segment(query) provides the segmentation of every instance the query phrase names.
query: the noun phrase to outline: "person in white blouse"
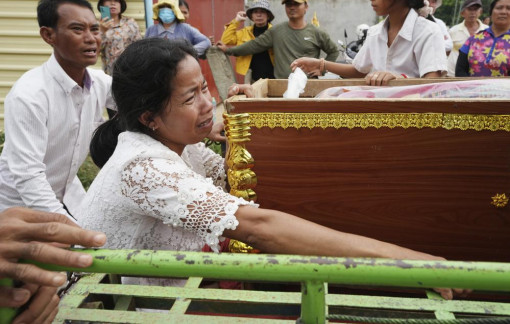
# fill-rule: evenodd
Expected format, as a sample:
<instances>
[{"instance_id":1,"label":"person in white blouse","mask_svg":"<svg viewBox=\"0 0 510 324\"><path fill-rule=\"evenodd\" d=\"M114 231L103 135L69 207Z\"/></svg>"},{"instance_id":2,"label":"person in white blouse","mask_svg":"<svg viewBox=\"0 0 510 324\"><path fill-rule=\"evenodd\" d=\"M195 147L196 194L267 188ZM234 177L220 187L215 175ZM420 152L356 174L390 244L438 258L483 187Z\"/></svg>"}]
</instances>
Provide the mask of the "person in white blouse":
<instances>
[{"instance_id":1,"label":"person in white blouse","mask_svg":"<svg viewBox=\"0 0 510 324\"><path fill-rule=\"evenodd\" d=\"M61 0L41 0L38 6L37 13L41 38L53 48L53 53L46 63L25 73L14 85L5 99L5 144L0 160L0 186L2 190L0 197L0 211L13 206L24 206L39 210L69 215L76 213L76 208L86 192L76 176L78 170L88 153L88 148L93 130L103 121L103 111L105 107L116 109L110 94L111 78L102 71L86 68L96 63L99 54L101 38L99 26L90 3L84 0L65 1Z\"/></svg>"},{"instance_id":2,"label":"person in white blouse","mask_svg":"<svg viewBox=\"0 0 510 324\"><path fill-rule=\"evenodd\" d=\"M422 0L371 0L373 10L380 16L388 15L383 21L369 29L365 43L353 61L352 65L325 61L321 59L299 58L290 65L293 70L298 67L309 75L320 75L328 71L339 75L344 78L365 78L367 85L386 85L390 80L398 78L416 77L440 77L446 73L446 55L444 43L444 38L438 25L425 17L429 17L432 9Z\"/></svg>"},{"instance_id":3,"label":"person in white blouse","mask_svg":"<svg viewBox=\"0 0 510 324\"><path fill-rule=\"evenodd\" d=\"M178 250L200 251L205 243L214 251L219 252L219 244L223 237L239 240L267 253L279 253L352 257L356 256L435 260L440 258L362 236L339 232L282 212L260 208L255 204L225 193L226 179L223 158L204 146L203 141L213 126L213 111L212 98L198 62L197 54L189 44L181 40L167 40L150 37L130 45L121 55L114 66L112 90L117 102L118 113L115 118L106 122L97 129L91 143L91 156L101 169L88 191L77 218L84 229L104 231L108 238L107 248ZM166 279L130 278L129 283L172 285L180 283ZM445 298L452 298L451 290L441 290ZM233 86L232 91L241 90Z\"/></svg>"}]
</instances>

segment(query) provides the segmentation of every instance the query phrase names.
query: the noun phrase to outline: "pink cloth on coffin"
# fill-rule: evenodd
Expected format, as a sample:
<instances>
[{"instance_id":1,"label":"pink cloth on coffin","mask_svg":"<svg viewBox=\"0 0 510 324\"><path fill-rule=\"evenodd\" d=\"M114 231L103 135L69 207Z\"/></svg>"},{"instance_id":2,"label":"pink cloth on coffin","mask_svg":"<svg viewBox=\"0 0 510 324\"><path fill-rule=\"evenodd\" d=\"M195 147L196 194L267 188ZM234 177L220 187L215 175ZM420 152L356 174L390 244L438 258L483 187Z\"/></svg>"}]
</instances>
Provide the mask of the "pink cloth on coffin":
<instances>
[{"instance_id":1,"label":"pink cloth on coffin","mask_svg":"<svg viewBox=\"0 0 510 324\"><path fill-rule=\"evenodd\" d=\"M510 80L504 79L479 79L481 80L455 81L415 85L388 87L358 86L336 87L326 89L319 93L315 98L510 98Z\"/></svg>"}]
</instances>

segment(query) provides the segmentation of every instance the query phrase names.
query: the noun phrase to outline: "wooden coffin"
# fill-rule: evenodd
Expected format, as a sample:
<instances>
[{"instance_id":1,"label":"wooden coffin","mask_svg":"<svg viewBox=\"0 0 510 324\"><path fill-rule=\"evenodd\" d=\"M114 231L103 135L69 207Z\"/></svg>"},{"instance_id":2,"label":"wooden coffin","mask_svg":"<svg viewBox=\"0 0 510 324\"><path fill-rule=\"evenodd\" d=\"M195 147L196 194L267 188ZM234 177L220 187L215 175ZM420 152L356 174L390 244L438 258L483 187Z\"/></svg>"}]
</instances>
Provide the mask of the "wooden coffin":
<instances>
[{"instance_id":1,"label":"wooden coffin","mask_svg":"<svg viewBox=\"0 0 510 324\"><path fill-rule=\"evenodd\" d=\"M237 144L245 147L254 159L254 165L245 165L257 175L251 186L261 207L284 211L338 230L364 235L455 260L503 261L510 262L510 207L507 203L510 191L510 99L313 99L318 92L329 87L348 84L361 85L361 81L329 80L310 80L301 99L282 99L287 84L286 80L261 80L254 84L256 98L232 97L226 105L230 115L247 113L250 129L245 134L248 139ZM398 85L425 80L404 80L392 83Z\"/></svg>"}]
</instances>

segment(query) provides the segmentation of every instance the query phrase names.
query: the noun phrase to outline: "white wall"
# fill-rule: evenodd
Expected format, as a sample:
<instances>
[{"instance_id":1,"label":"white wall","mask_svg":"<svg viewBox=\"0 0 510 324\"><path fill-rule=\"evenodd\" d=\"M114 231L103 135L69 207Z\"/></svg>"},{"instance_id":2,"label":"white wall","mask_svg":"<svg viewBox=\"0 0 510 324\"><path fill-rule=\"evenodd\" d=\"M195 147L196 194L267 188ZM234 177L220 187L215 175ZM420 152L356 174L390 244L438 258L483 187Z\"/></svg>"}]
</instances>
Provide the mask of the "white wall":
<instances>
[{"instance_id":1,"label":"white wall","mask_svg":"<svg viewBox=\"0 0 510 324\"><path fill-rule=\"evenodd\" d=\"M364 23L370 26L374 24L378 21L376 16L370 4L370 0L308 0L309 7L306 16L307 22L311 22L314 12L316 12L321 28L327 31L335 43L338 39L344 41L344 29L347 31L348 41L356 40L357 38L355 31L357 25ZM284 5L281 4L281 0L269 0L271 4L271 9L275 16L273 23L277 23L287 21Z\"/></svg>"}]
</instances>

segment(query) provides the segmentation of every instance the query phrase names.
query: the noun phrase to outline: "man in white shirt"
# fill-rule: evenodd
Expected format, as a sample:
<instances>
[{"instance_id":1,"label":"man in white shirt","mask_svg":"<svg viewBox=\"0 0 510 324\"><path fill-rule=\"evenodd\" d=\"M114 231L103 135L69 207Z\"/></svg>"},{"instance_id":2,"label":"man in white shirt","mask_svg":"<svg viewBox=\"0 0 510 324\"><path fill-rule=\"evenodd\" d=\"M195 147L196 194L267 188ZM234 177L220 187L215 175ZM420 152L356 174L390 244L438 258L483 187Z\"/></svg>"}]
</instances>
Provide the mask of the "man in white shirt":
<instances>
[{"instance_id":1,"label":"man in white shirt","mask_svg":"<svg viewBox=\"0 0 510 324\"><path fill-rule=\"evenodd\" d=\"M27 72L14 85L5 100L5 144L0 160L0 211L13 206L24 206L40 210L72 215L85 194L83 187L76 176L78 169L86 157L92 133L98 124L103 121L102 114L105 107L116 109L110 94L111 78L99 70L86 69L95 64L99 54L101 39L98 23L89 2L85 0L41 0L37 9L40 34L44 41L53 47L53 53L49 60L41 66Z\"/></svg>"},{"instance_id":2,"label":"man in white shirt","mask_svg":"<svg viewBox=\"0 0 510 324\"><path fill-rule=\"evenodd\" d=\"M455 69L460 49L469 37L482 30L484 30L489 27L481 22L479 18L482 13L482 4L481 0L465 0L461 8L461 15L464 19L464 21L457 25L453 26L450 30L450 34L453 41L453 48L448 58L448 68L447 72L448 76L455 77Z\"/></svg>"},{"instance_id":3,"label":"man in white shirt","mask_svg":"<svg viewBox=\"0 0 510 324\"><path fill-rule=\"evenodd\" d=\"M439 26L444 37L445 50L447 55L450 53L453 47L453 43L449 33L446 25L443 20L440 19L434 16L433 16L436 10L441 6L442 2L442 0L429 0L429 4L432 9L432 16L436 22Z\"/></svg>"}]
</instances>

